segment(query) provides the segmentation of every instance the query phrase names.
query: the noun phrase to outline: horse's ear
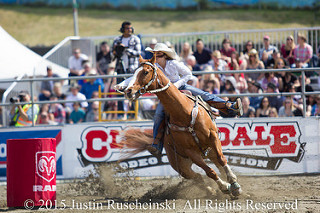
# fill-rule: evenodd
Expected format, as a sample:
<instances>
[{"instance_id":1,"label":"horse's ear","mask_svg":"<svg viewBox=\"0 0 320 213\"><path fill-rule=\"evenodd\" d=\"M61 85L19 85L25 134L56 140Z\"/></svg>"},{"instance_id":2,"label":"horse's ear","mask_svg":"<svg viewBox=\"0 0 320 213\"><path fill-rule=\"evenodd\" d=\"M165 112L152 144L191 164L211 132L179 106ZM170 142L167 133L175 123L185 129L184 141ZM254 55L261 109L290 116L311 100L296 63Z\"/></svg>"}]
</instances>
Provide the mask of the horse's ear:
<instances>
[{"instance_id":1,"label":"horse's ear","mask_svg":"<svg viewBox=\"0 0 320 213\"><path fill-rule=\"evenodd\" d=\"M142 63L144 60L140 54L139 57L139 63Z\"/></svg>"},{"instance_id":2,"label":"horse's ear","mask_svg":"<svg viewBox=\"0 0 320 213\"><path fill-rule=\"evenodd\" d=\"M155 64L156 60L156 54L154 53L152 58L150 62L153 64Z\"/></svg>"}]
</instances>

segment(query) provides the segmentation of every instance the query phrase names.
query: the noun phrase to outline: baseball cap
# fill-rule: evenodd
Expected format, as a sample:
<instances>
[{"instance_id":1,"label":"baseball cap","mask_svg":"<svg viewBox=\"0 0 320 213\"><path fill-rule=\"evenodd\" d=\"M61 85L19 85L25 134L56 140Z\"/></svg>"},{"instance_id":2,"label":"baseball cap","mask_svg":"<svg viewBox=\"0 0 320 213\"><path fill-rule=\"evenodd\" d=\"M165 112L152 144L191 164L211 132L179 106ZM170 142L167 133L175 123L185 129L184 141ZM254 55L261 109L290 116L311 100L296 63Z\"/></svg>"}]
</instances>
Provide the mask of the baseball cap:
<instances>
[{"instance_id":1,"label":"baseball cap","mask_svg":"<svg viewBox=\"0 0 320 213\"><path fill-rule=\"evenodd\" d=\"M265 40L270 40L270 37L267 35L266 35L262 38Z\"/></svg>"}]
</instances>

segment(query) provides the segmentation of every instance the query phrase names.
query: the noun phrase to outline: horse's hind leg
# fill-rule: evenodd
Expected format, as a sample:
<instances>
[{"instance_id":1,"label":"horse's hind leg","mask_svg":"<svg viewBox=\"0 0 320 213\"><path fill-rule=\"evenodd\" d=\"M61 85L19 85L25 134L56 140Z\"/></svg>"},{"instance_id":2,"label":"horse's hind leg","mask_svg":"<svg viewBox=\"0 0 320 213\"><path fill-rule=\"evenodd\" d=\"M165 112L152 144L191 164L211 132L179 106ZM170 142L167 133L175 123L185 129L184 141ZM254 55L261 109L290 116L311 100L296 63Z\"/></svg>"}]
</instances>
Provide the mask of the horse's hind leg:
<instances>
[{"instance_id":1,"label":"horse's hind leg","mask_svg":"<svg viewBox=\"0 0 320 213\"><path fill-rule=\"evenodd\" d=\"M200 174L195 172L191 169L192 163L192 162L189 158L185 158L181 156L178 154L176 154L172 147L166 143L164 144L169 162L173 169L177 171L181 176L187 179L201 180L199 181L202 182L203 182L203 180Z\"/></svg>"},{"instance_id":2,"label":"horse's hind leg","mask_svg":"<svg viewBox=\"0 0 320 213\"><path fill-rule=\"evenodd\" d=\"M230 186L231 185L227 183L219 178L215 171L206 164L200 153L195 151L196 150L187 149L189 150L185 150L185 152L192 161L194 163L205 171L207 176L213 179L218 185L221 191L225 193L229 193Z\"/></svg>"}]
</instances>

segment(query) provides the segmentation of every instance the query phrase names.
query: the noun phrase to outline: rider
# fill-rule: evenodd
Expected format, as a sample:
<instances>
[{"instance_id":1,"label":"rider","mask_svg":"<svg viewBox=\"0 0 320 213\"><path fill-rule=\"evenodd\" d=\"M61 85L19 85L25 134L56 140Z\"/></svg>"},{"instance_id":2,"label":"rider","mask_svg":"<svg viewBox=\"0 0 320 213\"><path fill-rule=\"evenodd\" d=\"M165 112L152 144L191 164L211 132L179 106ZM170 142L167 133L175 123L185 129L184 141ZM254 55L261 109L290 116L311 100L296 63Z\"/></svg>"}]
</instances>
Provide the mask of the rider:
<instances>
[{"instance_id":1,"label":"rider","mask_svg":"<svg viewBox=\"0 0 320 213\"><path fill-rule=\"evenodd\" d=\"M190 69L181 62L178 61L175 51L168 47L163 43L157 43L153 49L147 46L146 51L153 52L156 56L156 65L175 86L180 90L188 90L195 96L200 95L203 100L213 107L225 114L229 114L241 116L243 112L242 107L241 100L237 98L236 102L232 103L224 100L214 95L192 86L187 84L188 81L192 76ZM163 120L165 115L163 106L160 102L156 109L154 117L153 135L154 141L152 145L147 150L154 155L159 156L163 150L162 132L158 133L159 132L159 128Z\"/></svg>"}]
</instances>

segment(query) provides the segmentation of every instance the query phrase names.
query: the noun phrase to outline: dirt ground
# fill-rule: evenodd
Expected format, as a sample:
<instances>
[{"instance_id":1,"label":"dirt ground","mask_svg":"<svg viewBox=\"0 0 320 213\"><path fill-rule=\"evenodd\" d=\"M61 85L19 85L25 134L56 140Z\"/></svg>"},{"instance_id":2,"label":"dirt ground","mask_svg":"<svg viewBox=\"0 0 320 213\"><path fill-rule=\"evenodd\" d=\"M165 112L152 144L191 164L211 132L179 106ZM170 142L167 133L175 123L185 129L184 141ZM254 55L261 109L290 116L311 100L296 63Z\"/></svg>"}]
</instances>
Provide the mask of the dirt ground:
<instances>
[{"instance_id":1,"label":"dirt ground","mask_svg":"<svg viewBox=\"0 0 320 213\"><path fill-rule=\"evenodd\" d=\"M124 177L114 177L114 173L109 166L104 166L99 169L99 177L90 174L88 178L80 180L72 180L57 184L57 206L53 209L38 209L37 212L119 212L123 213L132 212L199 212L197 213L211 212L300 212L315 213L320 211L320 174L316 175L300 176L271 176L257 177L239 176L238 181L242 187L243 191L241 195L237 198L233 198L220 192L215 183L207 178L205 178L205 182L210 185L214 190L210 193L202 186L192 181L186 180L180 177L152 178L134 177L128 172ZM30 212L30 210L20 209L10 209L6 207L6 187L3 183L0 187L0 212Z\"/></svg>"}]
</instances>

